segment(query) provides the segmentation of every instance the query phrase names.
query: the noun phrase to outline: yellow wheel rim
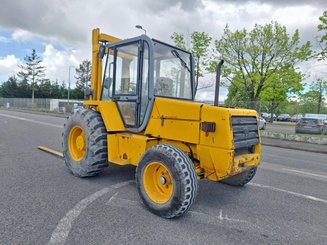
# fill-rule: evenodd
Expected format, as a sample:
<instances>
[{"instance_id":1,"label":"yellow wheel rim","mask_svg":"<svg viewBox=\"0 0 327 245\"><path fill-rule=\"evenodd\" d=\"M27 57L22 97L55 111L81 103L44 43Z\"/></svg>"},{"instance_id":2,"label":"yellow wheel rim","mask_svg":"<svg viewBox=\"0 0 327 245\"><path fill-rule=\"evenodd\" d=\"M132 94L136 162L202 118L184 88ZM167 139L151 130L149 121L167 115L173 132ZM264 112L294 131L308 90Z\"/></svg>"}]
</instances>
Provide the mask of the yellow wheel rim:
<instances>
[{"instance_id":1,"label":"yellow wheel rim","mask_svg":"<svg viewBox=\"0 0 327 245\"><path fill-rule=\"evenodd\" d=\"M86 144L86 138L83 129L79 126L75 126L71 128L69 135L68 141L68 145L69 151L71 156L74 161L81 161L83 158L85 154Z\"/></svg>"},{"instance_id":2,"label":"yellow wheel rim","mask_svg":"<svg viewBox=\"0 0 327 245\"><path fill-rule=\"evenodd\" d=\"M173 181L171 174L167 167L163 164L159 162L153 162L148 164L144 170L143 175L143 183L145 191L149 198L154 202L158 204L163 204L168 202L172 198L174 188Z\"/></svg>"}]
</instances>

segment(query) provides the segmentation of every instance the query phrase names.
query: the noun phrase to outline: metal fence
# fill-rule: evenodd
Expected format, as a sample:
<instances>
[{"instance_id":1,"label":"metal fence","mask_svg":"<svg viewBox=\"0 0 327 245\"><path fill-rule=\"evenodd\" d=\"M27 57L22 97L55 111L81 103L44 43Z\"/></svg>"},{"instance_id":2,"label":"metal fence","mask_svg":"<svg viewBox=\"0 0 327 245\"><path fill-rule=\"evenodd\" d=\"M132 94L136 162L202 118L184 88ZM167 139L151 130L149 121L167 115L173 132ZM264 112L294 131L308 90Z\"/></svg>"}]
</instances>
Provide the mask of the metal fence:
<instances>
[{"instance_id":1,"label":"metal fence","mask_svg":"<svg viewBox=\"0 0 327 245\"><path fill-rule=\"evenodd\" d=\"M82 101L80 100L74 100L58 99L36 98L35 97L34 102L33 102L31 98L0 98L0 107L8 108L25 109L40 111L47 111L60 112L64 113L72 111L74 107L77 107L82 105Z\"/></svg>"},{"instance_id":2,"label":"metal fence","mask_svg":"<svg viewBox=\"0 0 327 245\"><path fill-rule=\"evenodd\" d=\"M265 101L261 102L245 101L229 102L225 101L225 103L219 103L220 106L235 107L254 109L259 113L272 113L277 115L282 114L288 114L292 115L301 114L305 114L309 113L314 114L327 114L327 104L323 103L319 106L318 104L313 102L309 103L291 102L273 102ZM71 112L74 107L78 106L82 106L82 100L73 100L59 99L53 99L35 98L33 104L31 98L0 98L0 107L4 107L45 111ZM208 104L212 104L212 101L199 101L199 102Z\"/></svg>"}]
</instances>

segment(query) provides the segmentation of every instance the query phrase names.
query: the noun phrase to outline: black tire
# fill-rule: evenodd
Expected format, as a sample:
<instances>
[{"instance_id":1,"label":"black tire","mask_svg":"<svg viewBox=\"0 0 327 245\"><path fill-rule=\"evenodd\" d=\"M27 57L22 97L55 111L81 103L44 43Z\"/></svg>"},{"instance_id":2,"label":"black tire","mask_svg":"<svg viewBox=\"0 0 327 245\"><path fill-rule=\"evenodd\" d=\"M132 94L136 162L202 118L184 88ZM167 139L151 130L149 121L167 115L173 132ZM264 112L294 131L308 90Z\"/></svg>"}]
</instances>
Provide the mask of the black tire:
<instances>
[{"instance_id":1,"label":"black tire","mask_svg":"<svg viewBox=\"0 0 327 245\"><path fill-rule=\"evenodd\" d=\"M186 213L192 206L197 196L198 184L197 177L193 162L191 160L184 152L177 147L165 144L160 144L151 148L145 152L140 161L136 171L136 181L139 194L143 202L148 209L155 214L165 218L174 218L179 217ZM145 190L143 178L144 170L152 162L158 162L164 165L168 169L171 174L174 188L173 189L172 195L166 203L160 204L153 201L148 195Z\"/></svg>"},{"instance_id":2,"label":"black tire","mask_svg":"<svg viewBox=\"0 0 327 245\"><path fill-rule=\"evenodd\" d=\"M67 122L64 127L63 136L63 143L62 141L64 159L67 166L73 175L80 177L88 177L93 176L97 174L103 169L108 166L107 157L107 133L100 113L90 109L83 109L78 110L77 112L68 117ZM72 157L69 149L68 142L69 135L71 130L74 126L78 126L83 129L85 135L86 141L85 152L83 158L79 161L75 161Z\"/></svg>"},{"instance_id":3,"label":"black tire","mask_svg":"<svg viewBox=\"0 0 327 245\"><path fill-rule=\"evenodd\" d=\"M251 181L255 175L257 170L257 167L255 167L241 173L223 180L219 181L225 184L227 184L233 186L237 186L241 187L245 185Z\"/></svg>"}]
</instances>

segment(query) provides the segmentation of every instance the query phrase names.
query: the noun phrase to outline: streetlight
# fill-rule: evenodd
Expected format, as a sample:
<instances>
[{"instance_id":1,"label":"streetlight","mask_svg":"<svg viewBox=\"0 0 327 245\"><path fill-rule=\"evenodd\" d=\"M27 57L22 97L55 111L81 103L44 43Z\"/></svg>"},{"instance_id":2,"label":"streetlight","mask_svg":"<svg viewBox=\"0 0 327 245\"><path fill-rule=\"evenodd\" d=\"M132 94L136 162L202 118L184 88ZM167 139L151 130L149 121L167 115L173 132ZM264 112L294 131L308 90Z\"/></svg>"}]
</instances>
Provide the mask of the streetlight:
<instances>
[{"instance_id":1,"label":"streetlight","mask_svg":"<svg viewBox=\"0 0 327 245\"><path fill-rule=\"evenodd\" d=\"M69 73L68 88L68 104L69 106L70 94L70 76L71 72L70 72L72 67L73 68L76 66L71 66L73 65L69 66Z\"/></svg>"},{"instance_id":2,"label":"streetlight","mask_svg":"<svg viewBox=\"0 0 327 245\"><path fill-rule=\"evenodd\" d=\"M146 35L146 31L147 30L143 29L144 28L140 25L138 25L134 26L138 29L140 29L144 31L145 33L144 35Z\"/></svg>"}]
</instances>

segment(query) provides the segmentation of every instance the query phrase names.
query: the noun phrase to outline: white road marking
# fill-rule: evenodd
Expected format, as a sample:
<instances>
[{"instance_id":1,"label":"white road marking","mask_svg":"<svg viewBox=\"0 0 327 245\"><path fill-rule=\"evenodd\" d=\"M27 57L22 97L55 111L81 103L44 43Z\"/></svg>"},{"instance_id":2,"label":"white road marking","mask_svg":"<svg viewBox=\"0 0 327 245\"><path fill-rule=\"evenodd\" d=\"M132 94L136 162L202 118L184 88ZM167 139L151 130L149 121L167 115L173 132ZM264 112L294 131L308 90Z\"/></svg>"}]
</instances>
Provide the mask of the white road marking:
<instances>
[{"instance_id":1,"label":"white road marking","mask_svg":"<svg viewBox=\"0 0 327 245\"><path fill-rule=\"evenodd\" d=\"M127 181L116 184L107 188L104 188L100 190L85 198L76 204L72 209L68 211L64 217L60 220L57 226L53 232L49 241L48 244L65 244L67 238L72 227L73 223L78 217L81 213L84 210L93 202L100 197L113 190L118 189L131 183L135 181L131 180Z\"/></svg>"},{"instance_id":2,"label":"white road marking","mask_svg":"<svg viewBox=\"0 0 327 245\"><path fill-rule=\"evenodd\" d=\"M262 164L258 167L261 169L266 169L281 173L293 175L298 176L300 175L301 176L314 179L316 180L320 178L320 180L325 181L326 181L327 177L327 175L319 174L310 172L310 170L304 169L297 170L297 169L288 168L282 167L285 165L271 163L263 161L262 160Z\"/></svg>"},{"instance_id":3,"label":"white road marking","mask_svg":"<svg viewBox=\"0 0 327 245\"><path fill-rule=\"evenodd\" d=\"M187 212L193 216L196 216L197 219L201 218L203 220L210 223L215 223L218 221L222 221L239 222L248 223L247 221L238 219L230 218L226 215L228 214L223 215L222 210L223 209L220 209L219 214L219 216L211 215L196 211L189 211ZM108 205L112 205L117 207L128 208L141 208L141 204L137 201L123 198L120 198L116 197L118 193L117 191L106 203Z\"/></svg>"},{"instance_id":4,"label":"white road marking","mask_svg":"<svg viewBox=\"0 0 327 245\"><path fill-rule=\"evenodd\" d=\"M106 205L110 205L118 207L133 208L137 208L141 207L139 203L137 201L121 198L115 197L117 193L114 194L106 203Z\"/></svg>"},{"instance_id":5,"label":"white road marking","mask_svg":"<svg viewBox=\"0 0 327 245\"><path fill-rule=\"evenodd\" d=\"M326 204L327 204L327 200L319 198L312 196L299 193L282 189L266 185L254 183L248 183L248 185L250 185L254 186L271 190L279 192L287 193L295 196L311 200L319 202Z\"/></svg>"},{"instance_id":6,"label":"white road marking","mask_svg":"<svg viewBox=\"0 0 327 245\"><path fill-rule=\"evenodd\" d=\"M326 175L322 175L309 172L306 171L306 172L298 170L287 168L283 168L284 170L293 172L305 175L307 175L323 178L327 178L327 177Z\"/></svg>"},{"instance_id":7,"label":"white road marking","mask_svg":"<svg viewBox=\"0 0 327 245\"><path fill-rule=\"evenodd\" d=\"M118 191L113 195L112 196L107 203L108 204L110 202L118 195L119 191Z\"/></svg>"},{"instance_id":8,"label":"white road marking","mask_svg":"<svg viewBox=\"0 0 327 245\"><path fill-rule=\"evenodd\" d=\"M207 220L214 219L220 221L228 221L235 222L248 223L248 221L238 219L230 218L229 218L226 213L224 217L222 209L220 209L219 214L219 216L209 215L201 212L193 211L189 211L190 214L194 216L194 215L200 217L201 217Z\"/></svg>"},{"instance_id":9,"label":"white road marking","mask_svg":"<svg viewBox=\"0 0 327 245\"><path fill-rule=\"evenodd\" d=\"M33 123L49 126L53 127L62 128L64 127L62 126L50 123L43 122L34 120L33 119L29 119L22 117L21 117L10 115L0 113L0 117L1 116L5 117L19 120Z\"/></svg>"}]
</instances>

